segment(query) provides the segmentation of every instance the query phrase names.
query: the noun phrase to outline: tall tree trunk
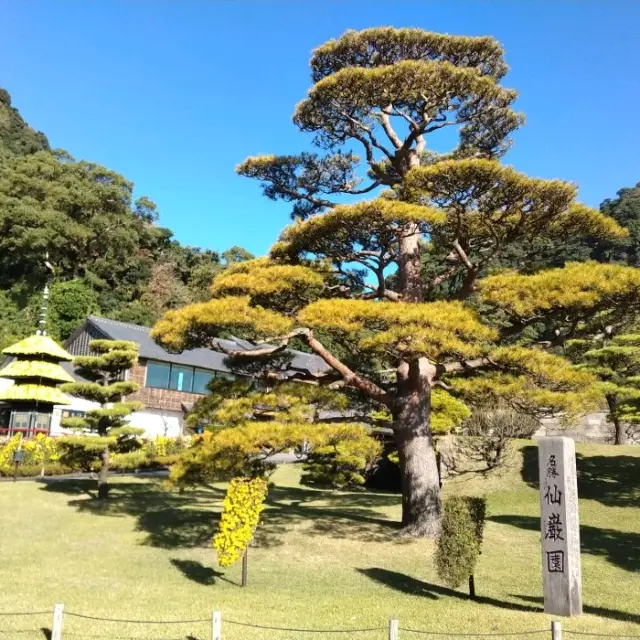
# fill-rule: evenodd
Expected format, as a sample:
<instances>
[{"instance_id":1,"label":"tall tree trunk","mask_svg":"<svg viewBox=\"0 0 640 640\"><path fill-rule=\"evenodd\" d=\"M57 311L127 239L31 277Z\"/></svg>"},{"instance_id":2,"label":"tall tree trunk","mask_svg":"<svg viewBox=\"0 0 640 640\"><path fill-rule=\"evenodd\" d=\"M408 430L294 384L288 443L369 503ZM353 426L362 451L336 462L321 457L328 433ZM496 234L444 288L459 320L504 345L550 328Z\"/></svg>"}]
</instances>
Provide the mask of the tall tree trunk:
<instances>
[{"instance_id":1,"label":"tall tree trunk","mask_svg":"<svg viewBox=\"0 0 640 640\"><path fill-rule=\"evenodd\" d=\"M614 427L614 444L621 445L625 443L625 430L618 414L618 405L617 398L612 395L607 395L606 397L609 408L610 417Z\"/></svg>"},{"instance_id":2,"label":"tall tree trunk","mask_svg":"<svg viewBox=\"0 0 640 640\"><path fill-rule=\"evenodd\" d=\"M421 276L420 239L420 234L415 224L409 224L404 227L403 234L399 244L399 270L400 288L402 296L402 300L408 302L420 302L424 300L424 289Z\"/></svg>"},{"instance_id":3,"label":"tall tree trunk","mask_svg":"<svg viewBox=\"0 0 640 640\"><path fill-rule=\"evenodd\" d=\"M98 478L98 498L105 501L108 497L109 485L108 487L109 457L109 447L106 445L101 455L102 462Z\"/></svg>"},{"instance_id":4,"label":"tall tree trunk","mask_svg":"<svg viewBox=\"0 0 640 640\"><path fill-rule=\"evenodd\" d=\"M397 375L398 388L392 411L394 419L394 430L402 476L402 522L404 534L410 536L436 537L440 529L441 509L439 476L430 423L431 387L436 368L424 357L399 364ZM406 302L424 302L424 289L421 275L420 234L416 225L409 224L404 227L399 246L399 277L402 300Z\"/></svg>"},{"instance_id":5,"label":"tall tree trunk","mask_svg":"<svg viewBox=\"0 0 640 640\"><path fill-rule=\"evenodd\" d=\"M441 508L439 477L430 424L430 384L435 368L424 358L409 363L403 363L398 369L398 394L394 409L394 433L399 452L399 457L402 476L402 516L403 534L410 536L435 537L440 530Z\"/></svg>"}]
</instances>

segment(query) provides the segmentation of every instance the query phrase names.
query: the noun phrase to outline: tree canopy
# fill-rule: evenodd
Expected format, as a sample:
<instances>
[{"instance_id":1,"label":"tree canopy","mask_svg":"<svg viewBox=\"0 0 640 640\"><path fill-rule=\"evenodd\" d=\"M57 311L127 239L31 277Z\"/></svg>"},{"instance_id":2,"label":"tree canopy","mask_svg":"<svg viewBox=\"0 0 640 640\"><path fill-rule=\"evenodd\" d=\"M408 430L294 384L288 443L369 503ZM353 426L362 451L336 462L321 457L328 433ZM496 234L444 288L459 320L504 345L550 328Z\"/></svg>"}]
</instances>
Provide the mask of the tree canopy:
<instances>
[{"instance_id":1,"label":"tree canopy","mask_svg":"<svg viewBox=\"0 0 640 640\"><path fill-rule=\"evenodd\" d=\"M212 287L213 300L168 312L152 331L157 341L174 350L206 345L225 351L219 339L230 333L252 340L255 350L228 354L235 360L282 355L290 346L303 344L330 368L310 377L314 383L352 388L390 413L403 477L403 523L408 534L435 535L439 527L441 508L432 434L431 412L437 391L473 405L494 400L539 415L559 412L568 418L597 406L601 399L593 372L578 369L552 350L562 341L599 330L603 323L621 325L637 311L640 271L628 266L576 263L553 271L519 269L512 257L525 255L528 246L565 247L578 235L615 243L628 237L628 230L606 214L576 201L576 186L567 182L529 177L500 162L524 118L512 108L517 92L500 84L507 70L501 45L493 39L434 34L417 29L376 28L350 32L315 49L311 61L313 87L294 111L293 122L301 131L313 133L319 153L250 157L237 167L240 174L261 180L266 197L292 202L294 223L285 229L267 258L245 263L240 271L219 275ZM433 154L434 139L451 144L449 153ZM366 195L371 199L345 203L345 197Z\"/></svg>"}]
</instances>

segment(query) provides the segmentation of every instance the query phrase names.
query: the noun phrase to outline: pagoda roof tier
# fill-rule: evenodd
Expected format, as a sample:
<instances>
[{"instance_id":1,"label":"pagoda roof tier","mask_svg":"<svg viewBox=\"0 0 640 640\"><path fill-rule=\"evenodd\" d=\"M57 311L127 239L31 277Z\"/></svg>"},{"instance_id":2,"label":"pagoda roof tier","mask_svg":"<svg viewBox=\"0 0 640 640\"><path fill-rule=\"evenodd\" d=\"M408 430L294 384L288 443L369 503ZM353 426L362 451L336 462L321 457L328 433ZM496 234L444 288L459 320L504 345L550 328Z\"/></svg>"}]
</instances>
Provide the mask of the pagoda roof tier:
<instances>
[{"instance_id":1,"label":"pagoda roof tier","mask_svg":"<svg viewBox=\"0 0 640 640\"><path fill-rule=\"evenodd\" d=\"M39 402L57 405L69 405L70 401L66 394L65 394L57 388L42 385L30 384L14 384L0 392L0 400L5 401Z\"/></svg>"},{"instance_id":2,"label":"pagoda roof tier","mask_svg":"<svg viewBox=\"0 0 640 640\"><path fill-rule=\"evenodd\" d=\"M74 357L48 336L36 335L32 335L4 349L2 353L6 355L23 356L46 356L61 361L71 361Z\"/></svg>"},{"instance_id":3,"label":"pagoda roof tier","mask_svg":"<svg viewBox=\"0 0 640 640\"><path fill-rule=\"evenodd\" d=\"M55 382L65 383L74 382L74 378L59 365L54 363L36 360L14 360L0 370L0 377L2 377L16 380L24 378L38 378Z\"/></svg>"}]
</instances>

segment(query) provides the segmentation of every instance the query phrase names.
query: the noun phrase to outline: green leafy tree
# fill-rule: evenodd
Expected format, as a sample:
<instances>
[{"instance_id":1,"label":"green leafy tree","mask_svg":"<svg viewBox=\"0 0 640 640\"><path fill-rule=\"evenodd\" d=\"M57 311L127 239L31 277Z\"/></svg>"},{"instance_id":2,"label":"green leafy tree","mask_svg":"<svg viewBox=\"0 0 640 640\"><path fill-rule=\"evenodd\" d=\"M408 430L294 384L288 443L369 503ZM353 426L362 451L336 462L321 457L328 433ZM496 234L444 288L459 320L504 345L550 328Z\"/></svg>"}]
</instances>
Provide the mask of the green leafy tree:
<instances>
[{"instance_id":1,"label":"green leafy tree","mask_svg":"<svg viewBox=\"0 0 640 640\"><path fill-rule=\"evenodd\" d=\"M63 419L63 426L81 431L83 435L67 437L60 441L65 453L62 461L77 458L79 451L86 458L99 458L101 462L98 480L98 497L105 500L108 496L108 476L111 450L121 453L137 448L135 437L144 431L128 425L127 418L131 413L142 408L142 404L138 402L125 402L124 397L137 391L139 387L136 383L123 379L125 372L138 362L138 345L134 342L111 340L92 340L89 345L90 349L95 355L76 357L73 362L82 375L93 382L79 382L63 385L63 390L67 393L100 403L100 408L91 410L83 417Z\"/></svg>"},{"instance_id":2,"label":"green leafy tree","mask_svg":"<svg viewBox=\"0 0 640 640\"><path fill-rule=\"evenodd\" d=\"M229 266L241 262L247 261L255 258L255 256L243 248L239 246L233 246L221 254L227 266Z\"/></svg>"},{"instance_id":3,"label":"green leafy tree","mask_svg":"<svg viewBox=\"0 0 640 640\"><path fill-rule=\"evenodd\" d=\"M116 173L94 163L75 160L64 152L39 152L15 158L0 175L0 280L2 286L9 287L20 281L25 281L33 287L42 287L46 274L42 266L42 257L47 252L60 280L83 279L98 292L111 292L121 298L137 294L135 287L145 268L149 269L164 237L150 218L150 204L147 200L143 209L132 204L132 184Z\"/></svg>"},{"instance_id":4,"label":"green leafy tree","mask_svg":"<svg viewBox=\"0 0 640 640\"><path fill-rule=\"evenodd\" d=\"M35 328L35 324L25 311L19 308L8 293L4 291L0 291L0 350L18 341L33 332Z\"/></svg>"},{"instance_id":5,"label":"green leafy tree","mask_svg":"<svg viewBox=\"0 0 640 640\"><path fill-rule=\"evenodd\" d=\"M43 133L36 131L25 122L16 108L12 106L10 94L6 89L0 87L0 169L11 157L25 155L49 149L49 142Z\"/></svg>"},{"instance_id":6,"label":"green leafy tree","mask_svg":"<svg viewBox=\"0 0 640 640\"><path fill-rule=\"evenodd\" d=\"M640 423L640 334L623 334L606 339L606 333L593 340L570 340L566 346L568 355L579 363L580 367L594 374L601 382L599 387L606 400L608 411L608 418L614 428L614 444L625 444L627 433L635 433L637 424Z\"/></svg>"},{"instance_id":7,"label":"green leafy tree","mask_svg":"<svg viewBox=\"0 0 640 640\"><path fill-rule=\"evenodd\" d=\"M574 369L570 362L545 350L618 317L628 316L640 310L640 271L626 266L575 263L554 271L501 273L503 259L514 244L538 240L565 242L580 233L603 238L625 237L626 231L600 212L576 202L576 186L562 181L530 178L499 162L510 145L510 135L524 120L513 108L516 92L500 84L507 70L501 45L492 38L451 36L412 29L377 28L348 33L317 48L311 57L312 89L296 109L293 122L303 131L313 132L315 144L326 154L248 157L238 168L239 173L262 181L266 197L292 202L296 223L285 229L267 259L243 263L241 272L230 267L214 280L213 300L168 313L154 328L155 339L172 349L211 345L238 359L277 356L299 341L326 363L326 370L309 373L309 379L351 387L391 413L403 481L403 522L406 535L436 535L440 526L441 502L431 419L432 394L438 387L470 403L503 402L525 411L574 415L597 404L599 397L592 374ZM447 269L426 278L421 258L429 248L448 259ZM236 353L218 339L232 334L250 339L256 348ZM449 130L443 141L457 140L447 155L424 154L441 132ZM371 193L384 188L374 199L344 205L346 196ZM432 292L455 279L459 285L446 288L445 299L434 299ZM359 158L350 150L357 144L363 151L364 172L357 173ZM541 324L534 337L541 344L531 345L531 330ZM483 323L477 309L490 309ZM346 358L330 345L339 345Z\"/></svg>"},{"instance_id":8,"label":"green leafy tree","mask_svg":"<svg viewBox=\"0 0 640 640\"><path fill-rule=\"evenodd\" d=\"M48 332L56 341L63 342L83 323L87 316L97 311L97 301L98 295L84 282L80 280L73 280L69 281L52 283L48 307Z\"/></svg>"},{"instance_id":9,"label":"green leafy tree","mask_svg":"<svg viewBox=\"0 0 640 640\"><path fill-rule=\"evenodd\" d=\"M629 235L624 238L620 238L613 242L599 242L594 251L594 258L604 262L609 261L622 262L634 266L640 266L640 182L633 187L620 189L617 193L617 198L607 199L600 206L601 211L606 215L614 219L620 224L629 230Z\"/></svg>"}]
</instances>

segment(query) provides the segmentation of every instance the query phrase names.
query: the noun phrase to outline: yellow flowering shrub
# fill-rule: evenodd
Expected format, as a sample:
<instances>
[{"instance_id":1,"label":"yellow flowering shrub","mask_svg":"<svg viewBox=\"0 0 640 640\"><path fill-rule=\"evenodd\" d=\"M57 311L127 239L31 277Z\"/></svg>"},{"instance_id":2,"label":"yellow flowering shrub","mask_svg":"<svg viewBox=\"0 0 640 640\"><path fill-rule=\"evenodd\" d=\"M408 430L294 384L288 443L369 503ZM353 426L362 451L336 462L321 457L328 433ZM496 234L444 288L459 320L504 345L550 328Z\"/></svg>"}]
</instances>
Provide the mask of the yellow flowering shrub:
<instances>
[{"instance_id":1,"label":"yellow flowering shrub","mask_svg":"<svg viewBox=\"0 0 640 640\"><path fill-rule=\"evenodd\" d=\"M268 487L266 479L261 478L235 478L231 482L223 502L223 509L218 531L213 540L213 545L217 552L219 565L226 568L241 558L253 537L263 510Z\"/></svg>"},{"instance_id":2,"label":"yellow flowering shrub","mask_svg":"<svg viewBox=\"0 0 640 640\"><path fill-rule=\"evenodd\" d=\"M50 462L58 462L60 455L56 439L39 433L35 438L28 440L22 439L22 443L20 446L21 436L16 435L0 444L0 469L5 472L12 471L14 467L13 456L14 452L21 446L24 453L23 466L45 465Z\"/></svg>"}]
</instances>

